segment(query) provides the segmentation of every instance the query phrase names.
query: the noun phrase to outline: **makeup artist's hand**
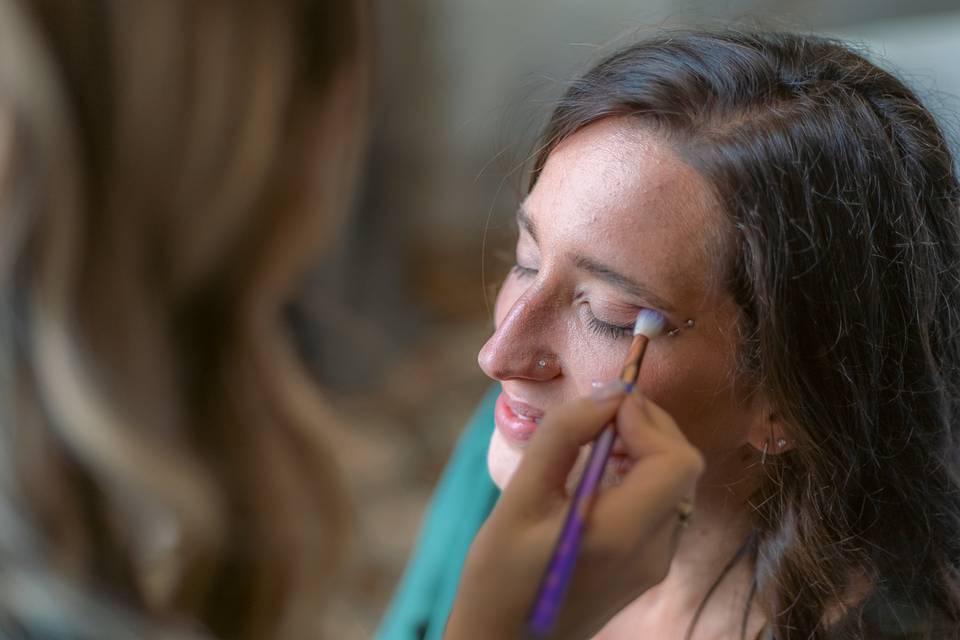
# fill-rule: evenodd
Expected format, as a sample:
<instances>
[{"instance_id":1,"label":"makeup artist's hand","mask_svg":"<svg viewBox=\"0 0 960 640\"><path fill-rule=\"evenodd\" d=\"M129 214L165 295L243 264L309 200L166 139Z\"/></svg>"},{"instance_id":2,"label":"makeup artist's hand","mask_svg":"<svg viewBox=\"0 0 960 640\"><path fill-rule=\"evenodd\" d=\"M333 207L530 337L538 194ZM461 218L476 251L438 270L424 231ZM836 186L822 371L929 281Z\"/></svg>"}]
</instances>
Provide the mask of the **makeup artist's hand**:
<instances>
[{"instance_id":1,"label":"makeup artist's hand","mask_svg":"<svg viewBox=\"0 0 960 640\"><path fill-rule=\"evenodd\" d=\"M618 486L603 489L596 497L582 540L576 569L554 634L554 638L589 638L627 604L666 577L681 527L677 505L692 495L705 463L665 411L635 393L625 397L621 389L608 387L593 395L550 410L537 430L522 461L470 549L444 640L498 639L507 640L524 638L527 617L570 503L566 487L567 478L582 446L587 445L613 419L619 435L635 463Z\"/></svg>"}]
</instances>

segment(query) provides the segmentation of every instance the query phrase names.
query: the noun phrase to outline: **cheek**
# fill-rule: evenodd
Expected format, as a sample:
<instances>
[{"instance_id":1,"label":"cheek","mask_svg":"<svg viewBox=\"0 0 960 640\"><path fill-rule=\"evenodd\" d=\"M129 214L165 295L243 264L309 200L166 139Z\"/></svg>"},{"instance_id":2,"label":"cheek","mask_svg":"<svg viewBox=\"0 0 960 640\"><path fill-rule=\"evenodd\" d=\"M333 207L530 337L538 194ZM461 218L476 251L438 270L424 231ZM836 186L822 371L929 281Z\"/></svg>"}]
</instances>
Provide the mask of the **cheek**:
<instances>
[{"instance_id":1,"label":"cheek","mask_svg":"<svg viewBox=\"0 0 960 640\"><path fill-rule=\"evenodd\" d=\"M620 348L614 342L584 334L583 328L571 332L571 344L565 358L566 375L573 380L580 396L591 391L593 382L605 382L613 380L619 377L627 351L627 347Z\"/></svg>"},{"instance_id":2,"label":"cheek","mask_svg":"<svg viewBox=\"0 0 960 640\"><path fill-rule=\"evenodd\" d=\"M733 388L730 362L715 350L701 349L692 354L685 349L665 349L645 361L640 384L641 390L671 415L691 442L708 457L739 448L746 442L752 416L750 409L737 396Z\"/></svg>"},{"instance_id":3,"label":"cheek","mask_svg":"<svg viewBox=\"0 0 960 640\"><path fill-rule=\"evenodd\" d=\"M565 355L566 375L575 381L577 389L582 393L589 392L593 381L605 382L618 378L629 350L631 339L614 340L598 335L586 325L580 312L572 310L567 330L568 342L567 351Z\"/></svg>"}]
</instances>

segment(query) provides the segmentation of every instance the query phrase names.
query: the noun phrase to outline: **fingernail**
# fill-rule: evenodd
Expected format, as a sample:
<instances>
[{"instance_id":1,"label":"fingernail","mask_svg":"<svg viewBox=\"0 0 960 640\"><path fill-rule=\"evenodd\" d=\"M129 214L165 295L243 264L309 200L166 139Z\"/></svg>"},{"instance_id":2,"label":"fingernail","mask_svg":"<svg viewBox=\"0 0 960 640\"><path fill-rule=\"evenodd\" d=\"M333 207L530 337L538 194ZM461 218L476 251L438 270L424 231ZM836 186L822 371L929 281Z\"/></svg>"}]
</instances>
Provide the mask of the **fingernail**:
<instances>
[{"instance_id":1,"label":"fingernail","mask_svg":"<svg viewBox=\"0 0 960 640\"><path fill-rule=\"evenodd\" d=\"M617 380L605 382L599 382L595 381L592 383L593 389L590 396L593 400L600 402L605 401L623 395L625 391L623 383Z\"/></svg>"}]
</instances>

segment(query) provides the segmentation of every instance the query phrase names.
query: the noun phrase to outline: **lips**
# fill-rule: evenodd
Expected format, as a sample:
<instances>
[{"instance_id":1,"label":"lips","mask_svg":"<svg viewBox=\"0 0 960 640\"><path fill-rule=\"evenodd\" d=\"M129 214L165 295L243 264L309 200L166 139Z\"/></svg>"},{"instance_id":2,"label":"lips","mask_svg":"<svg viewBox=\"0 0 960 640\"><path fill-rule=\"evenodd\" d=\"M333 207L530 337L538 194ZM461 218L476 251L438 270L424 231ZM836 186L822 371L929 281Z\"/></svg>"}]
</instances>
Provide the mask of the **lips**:
<instances>
[{"instance_id":1,"label":"lips","mask_svg":"<svg viewBox=\"0 0 960 640\"><path fill-rule=\"evenodd\" d=\"M496 401L494 414L496 428L509 440L518 444L523 444L531 438L544 414L543 411L526 403L512 399L502 391Z\"/></svg>"},{"instance_id":2,"label":"lips","mask_svg":"<svg viewBox=\"0 0 960 640\"><path fill-rule=\"evenodd\" d=\"M495 402L494 420L497 430L510 442L518 446L524 446L533 435L544 415L544 411L526 403L511 398L502 391ZM608 472L615 476L624 476L634 464L622 440L618 437L615 441L607 465Z\"/></svg>"}]
</instances>

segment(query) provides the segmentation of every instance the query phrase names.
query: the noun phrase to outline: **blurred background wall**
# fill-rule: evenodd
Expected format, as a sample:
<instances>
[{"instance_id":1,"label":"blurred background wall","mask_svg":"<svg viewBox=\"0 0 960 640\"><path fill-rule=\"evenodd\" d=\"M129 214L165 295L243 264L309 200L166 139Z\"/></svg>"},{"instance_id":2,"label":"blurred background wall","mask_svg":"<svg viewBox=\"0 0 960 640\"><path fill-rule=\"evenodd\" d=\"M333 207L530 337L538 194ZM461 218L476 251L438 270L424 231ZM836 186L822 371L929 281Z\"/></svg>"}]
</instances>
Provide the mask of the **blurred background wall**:
<instances>
[{"instance_id":1,"label":"blurred background wall","mask_svg":"<svg viewBox=\"0 0 960 640\"><path fill-rule=\"evenodd\" d=\"M289 313L304 342L304 353L350 425L350 441L343 446L342 462L361 508L356 515L356 544L350 584L345 584L333 631L340 638L370 638L410 549L430 491L463 424L488 382L476 366L475 354L491 329L489 318L496 285L511 262L514 211L522 193L525 160L554 99L574 75L608 50L661 26L716 24L732 19L765 26L839 35L868 47L883 64L900 72L926 97L955 138L960 105L960 5L957 0L733 0L706 2L665 0L381 0L376 3L378 44L375 115L366 168L352 217Z\"/></svg>"}]
</instances>

